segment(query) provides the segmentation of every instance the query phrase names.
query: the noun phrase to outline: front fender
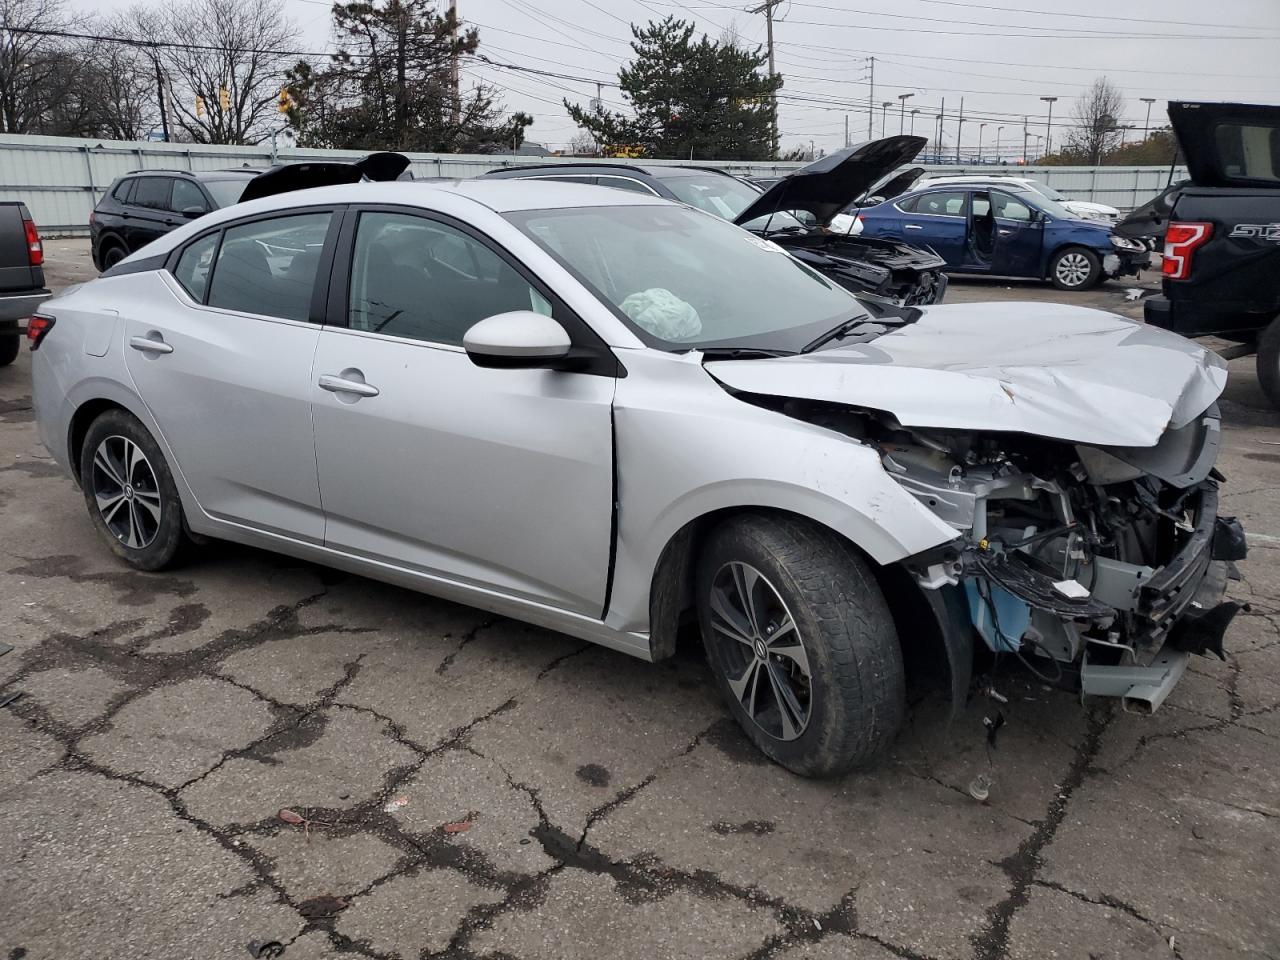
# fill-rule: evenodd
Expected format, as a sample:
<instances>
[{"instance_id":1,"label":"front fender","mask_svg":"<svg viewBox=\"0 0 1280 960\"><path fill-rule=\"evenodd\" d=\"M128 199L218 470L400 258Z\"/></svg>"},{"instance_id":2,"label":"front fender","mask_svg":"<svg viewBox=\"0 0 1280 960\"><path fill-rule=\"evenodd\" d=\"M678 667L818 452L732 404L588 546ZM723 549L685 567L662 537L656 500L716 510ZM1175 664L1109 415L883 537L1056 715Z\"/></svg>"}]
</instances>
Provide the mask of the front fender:
<instances>
[{"instance_id":1,"label":"front fender","mask_svg":"<svg viewBox=\"0 0 1280 960\"><path fill-rule=\"evenodd\" d=\"M606 622L619 629L642 632L648 629L650 584L664 547L690 522L725 509L766 508L805 516L841 534L881 564L891 563L953 539L958 534L888 476L874 450L850 438L739 400L717 384L695 359L657 357L647 350L623 361L640 375L619 380L615 409L619 509L613 588Z\"/></svg>"}]
</instances>

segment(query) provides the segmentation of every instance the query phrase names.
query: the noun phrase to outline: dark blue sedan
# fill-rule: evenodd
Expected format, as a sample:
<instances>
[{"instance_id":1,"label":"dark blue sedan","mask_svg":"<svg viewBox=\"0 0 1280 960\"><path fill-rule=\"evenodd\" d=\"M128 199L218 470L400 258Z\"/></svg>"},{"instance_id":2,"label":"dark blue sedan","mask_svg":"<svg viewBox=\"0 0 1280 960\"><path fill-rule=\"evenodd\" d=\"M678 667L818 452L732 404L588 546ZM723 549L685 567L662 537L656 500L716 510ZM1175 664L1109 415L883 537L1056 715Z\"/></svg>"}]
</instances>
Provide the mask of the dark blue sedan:
<instances>
[{"instance_id":1,"label":"dark blue sedan","mask_svg":"<svg viewBox=\"0 0 1280 960\"><path fill-rule=\"evenodd\" d=\"M857 211L857 222L852 231L862 236L897 240L932 249L946 261L948 273L1051 280L1061 290L1084 290L1108 278L1135 274L1150 264L1150 254L1144 244L1114 235L1109 225L1078 219L1059 203L1028 189L951 184L920 188L877 205Z\"/></svg>"}]
</instances>

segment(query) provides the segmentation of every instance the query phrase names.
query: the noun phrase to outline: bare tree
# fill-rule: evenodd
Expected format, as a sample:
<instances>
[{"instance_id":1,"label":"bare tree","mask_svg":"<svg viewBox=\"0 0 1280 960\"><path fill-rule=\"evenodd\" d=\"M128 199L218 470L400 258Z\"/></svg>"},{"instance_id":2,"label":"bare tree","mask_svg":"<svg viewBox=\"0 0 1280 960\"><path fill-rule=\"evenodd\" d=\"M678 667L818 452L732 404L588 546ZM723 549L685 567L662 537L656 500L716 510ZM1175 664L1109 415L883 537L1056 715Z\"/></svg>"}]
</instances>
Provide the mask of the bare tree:
<instances>
[{"instance_id":1,"label":"bare tree","mask_svg":"<svg viewBox=\"0 0 1280 960\"><path fill-rule=\"evenodd\" d=\"M1067 149L1081 159L1099 165L1103 156L1120 143L1120 126L1125 108L1125 102L1122 92L1103 76L1097 78L1089 89L1077 98L1073 111L1074 125L1067 138Z\"/></svg>"},{"instance_id":2,"label":"bare tree","mask_svg":"<svg viewBox=\"0 0 1280 960\"><path fill-rule=\"evenodd\" d=\"M265 139L277 114L277 103L286 68L293 60L288 51L297 45L298 29L284 14L283 0L185 0L156 12L164 46L156 48L172 88L172 120L196 143L253 144Z\"/></svg>"},{"instance_id":3,"label":"bare tree","mask_svg":"<svg viewBox=\"0 0 1280 960\"><path fill-rule=\"evenodd\" d=\"M571 138L569 146L571 155L576 156L585 156L589 157L598 156L600 149L599 145L591 133L585 130L581 130Z\"/></svg>"},{"instance_id":4,"label":"bare tree","mask_svg":"<svg viewBox=\"0 0 1280 960\"><path fill-rule=\"evenodd\" d=\"M67 47L65 41L47 33L72 30L81 24L82 20L68 13L62 0L0 0L0 84L0 131L8 133L33 133L42 129L42 121L63 89L67 63L63 56Z\"/></svg>"}]
</instances>

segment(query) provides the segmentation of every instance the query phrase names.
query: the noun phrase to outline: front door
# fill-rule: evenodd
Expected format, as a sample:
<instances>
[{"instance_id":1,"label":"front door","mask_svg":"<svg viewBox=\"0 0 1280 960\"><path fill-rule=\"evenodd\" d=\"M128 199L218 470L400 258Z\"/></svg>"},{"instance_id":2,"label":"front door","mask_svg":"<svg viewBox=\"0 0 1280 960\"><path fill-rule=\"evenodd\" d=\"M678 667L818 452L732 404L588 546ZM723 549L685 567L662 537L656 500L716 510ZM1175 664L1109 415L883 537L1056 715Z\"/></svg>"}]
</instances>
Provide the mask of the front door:
<instances>
[{"instance_id":1,"label":"front door","mask_svg":"<svg viewBox=\"0 0 1280 960\"><path fill-rule=\"evenodd\" d=\"M990 194L994 221L995 238L991 272L996 275L1018 277L1038 277L1043 236L1043 223L1028 203L1010 194L994 189Z\"/></svg>"},{"instance_id":2,"label":"front door","mask_svg":"<svg viewBox=\"0 0 1280 960\"><path fill-rule=\"evenodd\" d=\"M962 263L966 230L967 196L965 191L957 189L940 189L904 199L897 207L903 211L902 232L894 237L914 245L930 248L945 260L948 267L956 267Z\"/></svg>"},{"instance_id":3,"label":"front door","mask_svg":"<svg viewBox=\"0 0 1280 960\"><path fill-rule=\"evenodd\" d=\"M329 320L319 339L312 392L317 461L326 519L325 544L345 552L596 617L602 615L609 564L613 491L611 407L614 388L613 376L534 369L483 369L473 364L461 346L464 332L481 319L508 311L533 310L564 319L566 307L497 248L458 224L405 211L366 210L358 214L350 249L337 255L351 266L346 292L332 295Z\"/></svg>"},{"instance_id":4,"label":"front door","mask_svg":"<svg viewBox=\"0 0 1280 960\"><path fill-rule=\"evenodd\" d=\"M324 536L310 414L311 367L321 327L308 319L322 308L322 297L313 304L313 290L332 213L325 211L257 219L194 239L180 254L172 275L185 294L171 288L125 317L127 367L142 398L178 461L177 465L204 511L216 518L319 543Z\"/></svg>"}]
</instances>

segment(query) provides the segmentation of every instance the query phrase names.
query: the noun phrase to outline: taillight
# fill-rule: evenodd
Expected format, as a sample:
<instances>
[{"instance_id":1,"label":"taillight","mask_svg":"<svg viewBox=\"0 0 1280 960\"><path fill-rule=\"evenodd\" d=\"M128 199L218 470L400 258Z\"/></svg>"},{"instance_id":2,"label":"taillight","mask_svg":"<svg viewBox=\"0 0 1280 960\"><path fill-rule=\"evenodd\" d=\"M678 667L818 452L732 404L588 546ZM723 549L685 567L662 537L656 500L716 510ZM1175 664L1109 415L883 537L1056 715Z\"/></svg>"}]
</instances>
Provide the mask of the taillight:
<instances>
[{"instance_id":1,"label":"taillight","mask_svg":"<svg viewBox=\"0 0 1280 960\"><path fill-rule=\"evenodd\" d=\"M1190 275L1193 252L1210 239L1212 232L1212 224L1205 222L1170 222L1166 232L1162 261L1162 275L1169 279L1187 279Z\"/></svg>"},{"instance_id":2,"label":"taillight","mask_svg":"<svg viewBox=\"0 0 1280 960\"><path fill-rule=\"evenodd\" d=\"M38 348L55 323L55 318L37 315L29 318L26 331L27 338L32 352Z\"/></svg>"},{"instance_id":3,"label":"taillight","mask_svg":"<svg viewBox=\"0 0 1280 960\"><path fill-rule=\"evenodd\" d=\"M43 245L35 224L30 218L23 220L30 267L41 266L43 262Z\"/></svg>"}]
</instances>

